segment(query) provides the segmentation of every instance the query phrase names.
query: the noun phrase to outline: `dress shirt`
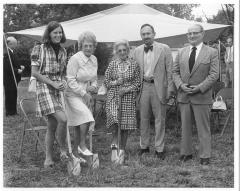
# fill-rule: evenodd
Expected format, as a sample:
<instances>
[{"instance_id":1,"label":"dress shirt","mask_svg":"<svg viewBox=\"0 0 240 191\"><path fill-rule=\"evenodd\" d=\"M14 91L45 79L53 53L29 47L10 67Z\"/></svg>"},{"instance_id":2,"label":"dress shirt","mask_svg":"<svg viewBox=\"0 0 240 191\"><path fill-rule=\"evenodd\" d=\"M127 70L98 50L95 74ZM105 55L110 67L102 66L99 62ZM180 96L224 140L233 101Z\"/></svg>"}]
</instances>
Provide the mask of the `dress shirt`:
<instances>
[{"instance_id":1,"label":"dress shirt","mask_svg":"<svg viewBox=\"0 0 240 191\"><path fill-rule=\"evenodd\" d=\"M198 48L196 49L195 62L199 54L203 44L202 42L198 45L194 47ZM189 56L189 58L192 51L192 48L195 46L190 45L190 49Z\"/></svg>"},{"instance_id":2,"label":"dress shirt","mask_svg":"<svg viewBox=\"0 0 240 191\"><path fill-rule=\"evenodd\" d=\"M153 69L154 70L153 66L154 58L154 53L152 49L152 51L150 50L146 53L144 50L144 77L149 78L153 78L153 71L154 73Z\"/></svg>"}]
</instances>

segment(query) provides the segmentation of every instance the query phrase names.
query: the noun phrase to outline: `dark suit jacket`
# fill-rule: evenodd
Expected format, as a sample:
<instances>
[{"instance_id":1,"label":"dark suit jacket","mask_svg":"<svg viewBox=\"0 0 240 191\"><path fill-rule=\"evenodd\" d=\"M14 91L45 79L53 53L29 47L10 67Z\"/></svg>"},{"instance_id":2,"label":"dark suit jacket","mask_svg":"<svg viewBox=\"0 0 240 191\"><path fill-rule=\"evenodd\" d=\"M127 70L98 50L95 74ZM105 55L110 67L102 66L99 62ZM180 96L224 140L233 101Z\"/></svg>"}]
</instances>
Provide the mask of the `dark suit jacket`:
<instances>
[{"instance_id":1,"label":"dark suit jacket","mask_svg":"<svg viewBox=\"0 0 240 191\"><path fill-rule=\"evenodd\" d=\"M15 85L14 79L11 67L11 65L7 51L4 54L3 67L4 71L3 69L4 86L10 86ZM10 50L9 51L10 57L12 62L13 68L15 75L17 83L21 80L21 76L22 75L18 74L18 69L21 69L20 64L18 62L16 54Z\"/></svg>"},{"instance_id":2,"label":"dark suit jacket","mask_svg":"<svg viewBox=\"0 0 240 191\"><path fill-rule=\"evenodd\" d=\"M189 60L190 46L185 47L179 50L172 68L173 79L178 90L178 95L177 100L181 103L188 103L190 102L194 104L212 104L212 87L219 77L219 64L218 53L216 49L210 47L203 44L198 56L196 60L191 73L189 69ZM186 83L192 85L199 85L200 89L200 92L192 95L189 95L182 91L180 87L182 83Z\"/></svg>"}]
</instances>

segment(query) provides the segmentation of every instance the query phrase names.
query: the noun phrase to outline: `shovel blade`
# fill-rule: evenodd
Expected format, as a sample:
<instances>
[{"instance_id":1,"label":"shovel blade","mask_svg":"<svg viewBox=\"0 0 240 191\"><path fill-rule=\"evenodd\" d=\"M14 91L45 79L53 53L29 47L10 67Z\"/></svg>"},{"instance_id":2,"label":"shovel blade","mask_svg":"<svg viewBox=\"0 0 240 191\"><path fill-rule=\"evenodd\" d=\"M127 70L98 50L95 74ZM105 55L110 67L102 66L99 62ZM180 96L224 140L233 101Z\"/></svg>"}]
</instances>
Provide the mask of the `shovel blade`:
<instances>
[{"instance_id":1,"label":"shovel blade","mask_svg":"<svg viewBox=\"0 0 240 191\"><path fill-rule=\"evenodd\" d=\"M74 159L68 161L67 166L68 171L69 175L79 176L81 172L80 160L79 160L75 158L72 158Z\"/></svg>"},{"instance_id":2,"label":"shovel blade","mask_svg":"<svg viewBox=\"0 0 240 191\"><path fill-rule=\"evenodd\" d=\"M98 154L93 154L92 159L92 168L98 168L99 166L99 159Z\"/></svg>"}]
</instances>

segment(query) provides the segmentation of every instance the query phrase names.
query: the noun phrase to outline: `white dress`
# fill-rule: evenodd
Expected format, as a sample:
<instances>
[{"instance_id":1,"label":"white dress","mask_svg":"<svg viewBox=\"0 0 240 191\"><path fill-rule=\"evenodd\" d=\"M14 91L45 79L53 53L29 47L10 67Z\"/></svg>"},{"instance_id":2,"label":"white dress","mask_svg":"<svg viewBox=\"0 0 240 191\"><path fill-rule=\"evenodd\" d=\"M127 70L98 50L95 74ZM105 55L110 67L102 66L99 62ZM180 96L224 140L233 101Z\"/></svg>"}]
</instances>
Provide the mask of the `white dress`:
<instances>
[{"instance_id":1,"label":"white dress","mask_svg":"<svg viewBox=\"0 0 240 191\"><path fill-rule=\"evenodd\" d=\"M91 111L84 102L83 97L86 93L86 88L90 85L97 87L97 72L98 66L96 57L92 54L89 58L85 56L82 51L80 51L71 57L68 63L67 68L67 76L66 74L67 82L67 87L65 91L65 98L66 110L67 120L68 126L78 126L85 123L91 122L89 130L93 130L95 122L93 115Z\"/></svg>"}]
</instances>

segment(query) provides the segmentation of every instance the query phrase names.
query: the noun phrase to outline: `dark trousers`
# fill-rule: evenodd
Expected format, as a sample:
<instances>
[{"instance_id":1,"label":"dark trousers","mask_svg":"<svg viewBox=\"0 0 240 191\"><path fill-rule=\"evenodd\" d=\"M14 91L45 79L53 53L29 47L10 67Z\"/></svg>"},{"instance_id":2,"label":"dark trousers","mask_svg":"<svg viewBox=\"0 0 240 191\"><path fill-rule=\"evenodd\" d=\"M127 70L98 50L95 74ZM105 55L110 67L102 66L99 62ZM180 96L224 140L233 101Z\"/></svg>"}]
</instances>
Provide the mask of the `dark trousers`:
<instances>
[{"instance_id":1,"label":"dark trousers","mask_svg":"<svg viewBox=\"0 0 240 191\"><path fill-rule=\"evenodd\" d=\"M17 113L17 89L15 85L16 84L11 85L8 83L4 83L5 97L5 103L6 115L13 115Z\"/></svg>"}]
</instances>

